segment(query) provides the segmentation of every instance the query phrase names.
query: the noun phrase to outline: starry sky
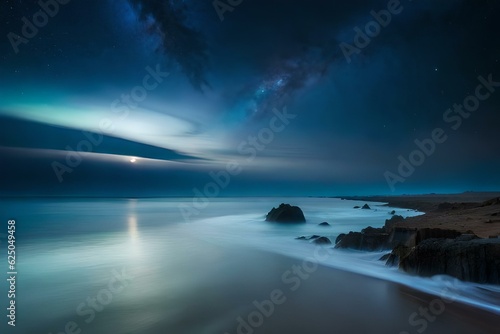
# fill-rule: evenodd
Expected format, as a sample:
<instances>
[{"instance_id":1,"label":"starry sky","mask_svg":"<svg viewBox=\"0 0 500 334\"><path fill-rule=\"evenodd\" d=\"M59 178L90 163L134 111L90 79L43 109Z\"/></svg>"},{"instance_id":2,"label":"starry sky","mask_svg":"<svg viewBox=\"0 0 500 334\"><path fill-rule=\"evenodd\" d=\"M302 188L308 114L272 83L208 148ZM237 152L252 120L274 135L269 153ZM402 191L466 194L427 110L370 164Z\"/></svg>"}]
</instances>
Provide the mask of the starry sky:
<instances>
[{"instance_id":1,"label":"starry sky","mask_svg":"<svg viewBox=\"0 0 500 334\"><path fill-rule=\"evenodd\" d=\"M0 79L0 196L50 195L65 196L149 196L320 195L388 194L496 190L500 189L500 65L499 2L491 0L392 0L388 1L256 0L65 0L19 1L4 0L0 5L1 48Z\"/></svg>"}]
</instances>

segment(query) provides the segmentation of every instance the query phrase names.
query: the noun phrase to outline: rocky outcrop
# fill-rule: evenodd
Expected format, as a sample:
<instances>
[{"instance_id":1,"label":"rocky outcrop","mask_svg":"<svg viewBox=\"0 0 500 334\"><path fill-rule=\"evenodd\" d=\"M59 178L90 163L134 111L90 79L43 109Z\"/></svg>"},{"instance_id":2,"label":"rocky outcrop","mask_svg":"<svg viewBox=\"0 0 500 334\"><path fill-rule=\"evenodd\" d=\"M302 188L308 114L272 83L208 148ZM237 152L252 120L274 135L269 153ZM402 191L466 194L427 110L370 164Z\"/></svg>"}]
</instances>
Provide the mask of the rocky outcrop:
<instances>
[{"instance_id":1,"label":"rocky outcrop","mask_svg":"<svg viewBox=\"0 0 500 334\"><path fill-rule=\"evenodd\" d=\"M278 208L274 208L268 213L266 217L266 221L272 222L289 223L302 223L306 221L306 220L302 211L299 207L295 206L291 206L290 204L286 204L282 203Z\"/></svg>"},{"instance_id":2,"label":"rocky outcrop","mask_svg":"<svg viewBox=\"0 0 500 334\"><path fill-rule=\"evenodd\" d=\"M328 222L327 222L323 222L317 225L322 226L326 227L331 226Z\"/></svg>"},{"instance_id":3,"label":"rocky outcrop","mask_svg":"<svg viewBox=\"0 0 500 334\"><path fill-rule=\"evenodd\" d=\"M417 229L413 228L399 227L393 227L391 230L388 242L392 247L394 247L400 244L412 247L415 245L415 240Z\"/></svg>"},{"instance_id":4,"label":"rocky outcrop","mask_svg":"<svg viewBox=\"0 0 500 334\"><path fill-rule=\"evenodd\" d=\"M346 248L359 250L374 251L378 250L389 249L390 245L388 244L389 236L382 227L379 229L375 228L369 227L361 231L363 232L350 232L344 236L340 235L337 237L336 242L335 248Z\"/></svg>"},{"instance_id":5,"label":"rocky outcrop","mask_svg":"<svg viewBox=\"0 0 500 334\"><path fill-rule=\"evenodd\" d=\"M389 233L393 227L396 223L404 221L406 219L402 216L398 215L393 215L390 219L386 219L385 221L385 225L384 226Z\"/></svg>"},{"instance_id":6,"label":"rocky outcrop","mask_svg":"<svg viewBox=\"0 0 500 334\"><path fill-rule=\"evenodd\" d=\"M424 240L411 250L400 262L400 268L409 273L424 276L430 276L444 274L452 276L465 281L470 281L479 283L500 284L500 239L477 239L472 236L467 236L454 239L434 238Z\"/></svg>"},{"instance_id":7,"label":"rocky outcrop","mask_svg":"<svg viewBox=\"0 0 500 334\"><path fill-rule=\"evenodd\" d=\"M425 240L432 238L449 238L454 239L462 234L454 230L432 229L420 229L401 227L392 227L393 223L405 218L399 216L393 216L390 220L386 220L386 225L381 228L374 228L370 226L364 229L360 232L350 232L346 235L337 237L335 248L345 248L368 251L391 249L399 245L403 245L409 247L413 247Z\"/></svg>"},{"instance_id":8,"label":"rocky outcrop","mask_svg":"<svg viewBox=\"0 0 500 334\"><path fill-rule=\"evenodd\" d=\"M361 208L362 209L371 209L369 205L368 204L364 204Z\"/></svg>"}]
</instances>

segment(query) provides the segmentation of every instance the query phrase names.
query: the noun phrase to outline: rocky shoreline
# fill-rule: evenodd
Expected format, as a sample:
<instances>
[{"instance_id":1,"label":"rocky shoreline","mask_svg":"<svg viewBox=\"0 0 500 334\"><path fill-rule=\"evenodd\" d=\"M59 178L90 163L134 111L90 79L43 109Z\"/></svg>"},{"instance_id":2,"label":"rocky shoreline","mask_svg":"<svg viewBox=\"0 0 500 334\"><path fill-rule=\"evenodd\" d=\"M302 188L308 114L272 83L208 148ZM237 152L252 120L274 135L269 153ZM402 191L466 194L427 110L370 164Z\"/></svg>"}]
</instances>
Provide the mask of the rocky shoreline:
<instances>
[{"instance_id":1,"label":"rocky shoreline","mask_svg":"<svg viewBox=\"0 0 500 334\"><path fill-rule=\"evenodd\" d=\"M391 250L381 258L389 266L397 266L402 270L408 273L425 277L444 274L466 281L488 284L500 284L500 238L496 237L487 238L480 238L470 230L465 233L455 230L435 228L420 228L395 226L406 220L400 216L394 216L381 228L368 227L359 232L351 232L337 238L335 248L353 249L367 251L376 251Z\"/></svg>"},{"instance_id":2,"label":"rocky shoreline","mask_svg":"<svg viewBox=\"0 0 500 334\"><path fill-rule=\"evenodd\" d=\"M334 245L338 249L351 249L363 251L388 251L380 260L385 261L387 266L396 266L407 273L426 277L445 274L466 281L487 284L500 284L500 197L493 198L482 202L445 202L437 203L435 199L426 203L422 196L416 206L406 206L415 209L424 207L431 210L422 216L405 218L395 215L385 221L385 225L380 228L367 227L359 232L353 231L338 236L335 241L323 235L302 236L295 239L307 240L313 243L323 245ZM399 202L404 205L403 200L395 198Z\"/></svg>"}]
</instances>

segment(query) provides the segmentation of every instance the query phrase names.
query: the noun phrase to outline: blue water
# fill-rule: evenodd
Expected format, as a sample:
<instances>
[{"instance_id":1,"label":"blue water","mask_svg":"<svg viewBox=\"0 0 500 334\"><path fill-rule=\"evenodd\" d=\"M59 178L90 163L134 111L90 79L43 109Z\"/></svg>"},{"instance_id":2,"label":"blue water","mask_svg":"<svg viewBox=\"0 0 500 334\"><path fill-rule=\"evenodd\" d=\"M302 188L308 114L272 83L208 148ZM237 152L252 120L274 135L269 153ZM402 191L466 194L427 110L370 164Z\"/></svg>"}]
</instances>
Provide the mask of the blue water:
<instances>
[{"instance_id":1,"label":"blue water","mask_svg":"<svg viewBox=\"0 0 500 334\"><path fill-rule=\"evenodd\" d=\"M317 247L306 241L295 240L297 236L319 234L335 239L338 234L361 229L369 225L376 227L383 225L393 209L400 215L409 216L421 214L415 211L381 206L382 203L370 203L372 210L357 210L352 207L365 203L324 198L245 198L213 199L206 207L200 208L187 221L180 208L192 207L192 199L67 199L49 200L45 199L1 200L0 272L7 271L6 244L7 219L16 219L17 273L17 316L15 333L63 333L74 326L83 333L160 333L155 326L159 324L178 333L216 333L231 317L222 309L205 318L201 306L194 322L192 304L222 301L231 297L231 288L217 286L223 275L226 282L231 282L232 273L224 259L229 255L235 257L239 249L253 249L299 259L310 258ZM377 259L383 254L335 250L329 248L329 255L316 260L324 265L403 284L437 295L446 287L454 292L458 300L500 314L500 302L496 297L500 291L497 287L460 282L446 277L416 278L387 267ZM264 222L265 213L282 202L298 205L303 209L308 222L302 225L284 226ZM7 285L4 281L0 286L0 301L5 305ZM331 227L317 226L322 221L330 222ZM256 284L265 278L255 275Z\"/></svg>"}]
</instances>

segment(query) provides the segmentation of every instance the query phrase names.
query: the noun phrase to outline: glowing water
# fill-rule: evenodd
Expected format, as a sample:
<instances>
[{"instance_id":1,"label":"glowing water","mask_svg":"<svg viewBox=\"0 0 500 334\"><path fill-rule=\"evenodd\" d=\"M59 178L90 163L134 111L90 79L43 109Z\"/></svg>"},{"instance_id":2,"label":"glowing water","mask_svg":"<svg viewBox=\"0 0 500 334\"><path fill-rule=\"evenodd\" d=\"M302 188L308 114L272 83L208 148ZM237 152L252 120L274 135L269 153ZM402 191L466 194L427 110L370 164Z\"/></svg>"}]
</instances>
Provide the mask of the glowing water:
<instances>
[{"instance_id":1,"label":"glowing water","mask_svg":"<svg viewBox=\"0 0 500 334\"><path fill-rule=\"evenodd\" d=\"M233 305L229 300L238 291L245 294L232 276L245 266L244 262L228 269L222 265L228 254L238 254L238 249L256 249L287 256L300 260L313 257L318 247L306 241L294 240L297 236L317 234L327 236L334 240L338 234L371 226L382 226L392 209L371 203L372 210L352 209L363 203L323 198L230 198L214 200L189 221L184 220L179 209L180 204L190 205L192 199L92 200L4 200L0 201L1 217L16 218L18 286L17 304L18 324L16 329L23 333L60 333L68 323L74 323L85 333L156 333L161 328L183 333L207 333L216 332L235 319ZM449 278L437 277L429 279L413 277L384 266L378 259L382 254L332 250L330 256L318 260L321 264L400 283L438 295L446 288L456 299L500 314L499 287L460 282ZM282 202L300 205L308 221L306 224L282 225L264 222L265 213ZM283 271L263 264L261 269L267 276L256 273L253 279L258 282L274 276L279 283ZM5 239L6 221L2 225L0 263L6 263ZM212 300L218 302L212 306L214 315L208 317L205 306L195 307L201 300L210 305ZM396 213L406 216L420 213L403 209L395 209ZM240 303L245 306L255 296L249 293ZM4 280L0 285L2 296L8 289ZM123 281L116 282L116 274L125 273ZM317 226L324 221L330 222L331 227ZM268 289L255 285L256 292ZM231 286L220 286L222 281L230 282ZM92 301L99 303L97 309L91 306ZM213 326L213 331L206 327Z\"/></svg>"}]
</instances>

